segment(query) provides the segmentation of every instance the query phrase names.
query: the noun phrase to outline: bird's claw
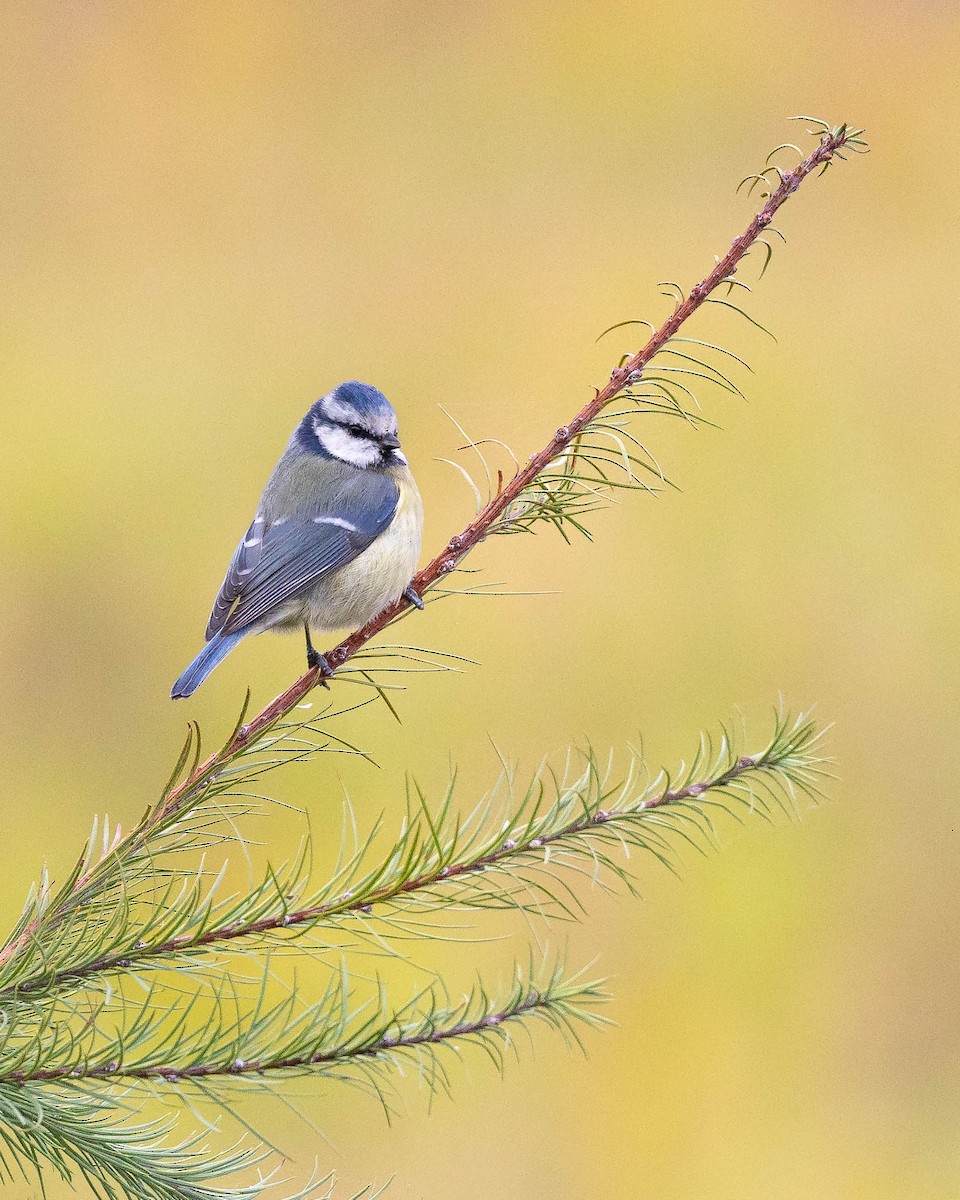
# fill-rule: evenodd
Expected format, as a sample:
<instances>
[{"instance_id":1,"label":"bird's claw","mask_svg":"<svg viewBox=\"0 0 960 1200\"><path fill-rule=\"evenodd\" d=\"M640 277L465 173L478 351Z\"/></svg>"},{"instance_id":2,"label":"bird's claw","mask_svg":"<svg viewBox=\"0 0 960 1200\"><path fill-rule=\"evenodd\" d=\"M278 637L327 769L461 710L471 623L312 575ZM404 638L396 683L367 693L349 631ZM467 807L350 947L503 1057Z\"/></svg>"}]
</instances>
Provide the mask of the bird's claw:
<instances>
[{"instance_id":1,"label":"bird's claw","mask_svg":"<svg viewBox=\"0 0 960 1200\"><path fill-rule=\"evenodd\" d=\"M307 657L308 669L317 669L319 673L318 681L322 687L329 687L328 678L332 677L334 672L325 656L311 647L307 652Z\"/></svg>"},{"instance_id":2,"label":"bird's claw","mask_svg":"<svg viewBox=\"0 0 960 1200\"><path fill-rule=\"evenodd\" d=\"M403 593L403 597L419 610L423 612L424 606L424 602L422 598L412 585L407 586Z\"/></svg>"}]
</instances>

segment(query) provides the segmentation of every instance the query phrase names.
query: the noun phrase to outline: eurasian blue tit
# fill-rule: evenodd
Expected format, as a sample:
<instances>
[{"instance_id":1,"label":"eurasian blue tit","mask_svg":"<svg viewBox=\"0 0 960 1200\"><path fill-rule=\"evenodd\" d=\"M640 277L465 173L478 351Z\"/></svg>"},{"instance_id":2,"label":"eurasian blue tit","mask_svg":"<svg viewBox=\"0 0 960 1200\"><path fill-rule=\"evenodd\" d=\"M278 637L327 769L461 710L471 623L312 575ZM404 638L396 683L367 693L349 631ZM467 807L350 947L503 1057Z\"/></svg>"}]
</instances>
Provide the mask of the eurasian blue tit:
<instances>
[{"instance_id":1,"label":"eurasian blue tit","mask_svg":"<svg viewBox=\"0 0 960 1200\"><path fill-rule=\"evenodd\" d=\"M305 629L308 664L327 672L327 664L311 644L311 630L326 631L360 627L402 594L419 607L423 604L410 585L420 554L423 511L420 496L400 446L396 413L386 397L373 386L354 381L343 383L314 403L298 426L267 483L254 518L231 561L207 624L204 648L172 687L172 698L189 696L244 636L269 630Z\"/></svg>"}]
</instances>

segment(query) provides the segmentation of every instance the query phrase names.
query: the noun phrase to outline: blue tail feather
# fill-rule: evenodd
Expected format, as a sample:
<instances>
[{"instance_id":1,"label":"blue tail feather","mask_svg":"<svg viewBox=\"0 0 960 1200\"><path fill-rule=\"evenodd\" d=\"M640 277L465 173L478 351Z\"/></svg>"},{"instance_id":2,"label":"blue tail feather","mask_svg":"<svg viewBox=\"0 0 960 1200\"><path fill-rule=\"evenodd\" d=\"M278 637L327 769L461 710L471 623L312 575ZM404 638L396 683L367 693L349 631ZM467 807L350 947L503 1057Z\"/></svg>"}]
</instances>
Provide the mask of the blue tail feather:
<instances>
[{"instance_id":1,"label":"blue tail feather","mask_svg":"<svg viewBox=\"0 0 960 1200\"><path fill-rule=\"evenodd\" d=\"M217 634L208 642L200 653L186 669L174 685L171 694L172 699L189 697L241 639L247 631L223 635Z\"/></svg>"}]
</instances>

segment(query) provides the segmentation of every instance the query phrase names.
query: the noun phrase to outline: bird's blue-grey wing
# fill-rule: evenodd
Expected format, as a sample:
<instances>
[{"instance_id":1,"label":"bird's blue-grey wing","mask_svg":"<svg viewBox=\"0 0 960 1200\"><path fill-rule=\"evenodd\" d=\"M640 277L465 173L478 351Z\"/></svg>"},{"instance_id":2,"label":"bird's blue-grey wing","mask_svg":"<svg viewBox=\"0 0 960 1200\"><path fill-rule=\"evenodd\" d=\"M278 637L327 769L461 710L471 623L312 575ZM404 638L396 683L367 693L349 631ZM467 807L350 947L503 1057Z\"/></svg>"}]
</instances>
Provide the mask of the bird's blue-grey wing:
<instances>
[{"instance_id":1,"label":"bird's blue-grey wing","mask_svg":"<svg viewBox=\"0 0 960 1200\"><path fill-rule=\"evenodd\" d=\"M209 641L215 634L222 631L226 622L242 591L244 582L253 572L262 554L265 520L259 514L254 520L238 546L228 567L224 580L211 611L205 633L205 640Z\"/></svg>"},{"instance_id":2,"label":"bird's blue-grey wing","mask_svg":"<svg viewBox=\"0 0 960 1200\"><path fill-rule=\"evenodd\" d=\"M319 502L313 515L280 518L258 527L256 520L237 549L213 609L207 631L208 639L216 633L228 634L247 629L282 606L287 601L302 596L321 575L346 565L364 551L392 523L400 493L394 481L385 476L376 476L378 486L373 494L368 486L363 496L340 496L333 512L327 512Z\"/></svg>"}]
</instances>

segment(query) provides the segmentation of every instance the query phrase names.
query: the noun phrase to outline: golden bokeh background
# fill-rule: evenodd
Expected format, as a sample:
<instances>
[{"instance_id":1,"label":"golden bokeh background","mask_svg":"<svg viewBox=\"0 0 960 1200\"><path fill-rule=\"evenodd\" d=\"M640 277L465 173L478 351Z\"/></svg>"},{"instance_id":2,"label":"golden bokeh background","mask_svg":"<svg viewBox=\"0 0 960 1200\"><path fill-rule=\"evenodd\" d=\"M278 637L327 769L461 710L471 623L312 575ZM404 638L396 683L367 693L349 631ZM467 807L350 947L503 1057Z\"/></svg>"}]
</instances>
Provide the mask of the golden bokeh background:
<instances>
[{"instance_id":1,"label":"golden bokeh background","mask_svg":"<svg viewBox=\"0 0 960 1200\"><path fill-rule=\"evenodd\" d=\"M314 397L345 377L373 381L393 399L426 503L429 553L473 511L464 482L442 462L462 440L441 405L477 437L499 437L526 456L581 404L638 334L595 335L618 320L665 315L658 279L697 280L747 221L750 203L733 190L777 142L797 137L796 111L866 125L874 152L805 185L778 223L788 237L750 303L778 345L730 314L695 325L749 359L748 404L713 393L702 397L720 432L663 424L643 434L680 491L629 502L593 519L596 542L567 546L549 533L491 543L474 557L489 579L550 595L452 602L417 620L417 640L479 660L463 674L416 678L400 701L402 727L376 706L354 726L382 766L324 761L297 782L318 840L338 838L342 782L364 821L400 811L405 770L436 791L455 761L467 800L497 772L491 741L526 767L576 741L619 747L641 735L653 765L689 757L699 733L742 711L751 746L765 738L779 693L794 710L815 703L838 766L829 801L799 822L726 828L721 854L681 856L681 882L651 862L635 861L643 899L588 896L589 922L548 932L550 947L610 978L612 1029L587 1033L585 1059L539 1028L500 1080L479 1053L449 1061L453 1096L432 1102L412 1074L398 1082L404 1113L389 1126L374 1099L301 1079L290 1092L323 1136L267 1099L251 1107L306 1176L315 1159L341 1176L339 1194L395 1176L388 1196L786 1200L956 1196L960 1190L960 973L957 966L960 416L956 395L960 11L948 3L670 4L363 3L34 3L2 8L0 469L4 482L0 688L4 785L2 905L9 925L44 859L62 876L99 811L130 823L166 778L188 716L224 733L247 683L264 703L301 668L299 641L264 638L241 647L191 702L171 705L168 686L195 652L225 563L287 434ZM494 983L535 934L521 924L480 955ZM296 818L280 813L268 825L268 851L282 858L297 838ZM424 958L469 986L463 954L432 947Z\"/></svg>"}]
</instances>

